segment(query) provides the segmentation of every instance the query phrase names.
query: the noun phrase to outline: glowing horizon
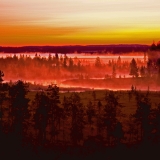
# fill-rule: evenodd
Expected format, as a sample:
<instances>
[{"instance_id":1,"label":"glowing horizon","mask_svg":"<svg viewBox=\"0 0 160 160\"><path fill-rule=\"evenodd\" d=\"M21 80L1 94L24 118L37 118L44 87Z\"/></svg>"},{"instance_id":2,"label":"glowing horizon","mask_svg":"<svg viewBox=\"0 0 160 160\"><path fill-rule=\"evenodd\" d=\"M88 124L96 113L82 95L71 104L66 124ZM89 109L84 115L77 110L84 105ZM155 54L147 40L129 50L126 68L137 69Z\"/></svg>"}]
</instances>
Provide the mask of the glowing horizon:
<instances>
[{"instance_id":1,"label":"glowing horizon","mask_svg":"<svg viewBox=\"0 0 160 160\"><path fill-rule=\"evenodd\" d=\"M159 19L160 15L160 0L155 0L151 1L147 0L136 0L132 1L122 0L121 1L115 0L30 0L26 1L22 0L21 1L15 0L1 0L0 21L1 22L0 29L0 46L21 46L34 45L38 46L45 45L87 45L94 44L92 45L119 44L151 44L153 40L159 41L160 31L160 23Z\"/></svg>"}]
</instances>

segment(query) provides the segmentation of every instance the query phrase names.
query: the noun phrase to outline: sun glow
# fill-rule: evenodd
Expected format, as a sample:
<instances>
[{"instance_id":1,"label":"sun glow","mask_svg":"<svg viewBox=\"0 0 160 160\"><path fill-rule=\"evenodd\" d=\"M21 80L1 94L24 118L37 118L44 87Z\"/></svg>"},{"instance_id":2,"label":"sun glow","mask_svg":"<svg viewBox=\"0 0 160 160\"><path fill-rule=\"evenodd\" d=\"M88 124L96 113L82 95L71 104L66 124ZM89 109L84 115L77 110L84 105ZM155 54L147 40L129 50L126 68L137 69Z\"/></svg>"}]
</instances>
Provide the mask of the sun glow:
<instances>
[{"instance_id":1,"label":"sun glow","mask_svg":"<svg viewBox=\"0 0 160 160\"><path fill-rule=\"evenodd\" d=\"M128 1L124 0L120 1L114 0L91 0L81 0L53 0L30 0L26 1L22 0L21 1L15 0L1 0L0 21L1 21L0 30L1 39L0 40L0 45L4 46L37 45L72 45L79 44L83 45L90 44L100 44L137 43L150 44L153 40L158 41L160 33L160 23L159 19L160 15L159 6L160 8L160 0L147 1L141 0Z\"/></svg>"}]
</instances>

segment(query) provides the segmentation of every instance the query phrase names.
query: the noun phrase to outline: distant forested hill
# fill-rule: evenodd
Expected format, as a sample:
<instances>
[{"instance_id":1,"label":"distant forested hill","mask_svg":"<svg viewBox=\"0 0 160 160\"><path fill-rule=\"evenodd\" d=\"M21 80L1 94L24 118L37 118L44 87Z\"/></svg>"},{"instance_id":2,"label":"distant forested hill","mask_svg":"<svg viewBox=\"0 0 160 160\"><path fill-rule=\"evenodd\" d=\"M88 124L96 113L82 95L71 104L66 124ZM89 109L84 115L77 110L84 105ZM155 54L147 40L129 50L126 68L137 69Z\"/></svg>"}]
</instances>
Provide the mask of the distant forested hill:
<instances>
[{"instance_id":1,"label":"distant forested hill","mask_svg":"<svg viewBox=\"0 0 160 160\"><path fill-rule=\"evenodd\" d=\"M111 52L115 54L118 53L125 53L134 51L135 52L144 52L148 50L149 48L149 46L147 45L142 45L134 44L132 45L92 45L82 46L78 45L72 46L31 46L13 47L4 47L0 46L0 52L7 53L14 53L31 52L38 52L61 53L75 53L73 52L82 53L96 53L94 52L104 53Z\"/></svg>"}]
</instances>

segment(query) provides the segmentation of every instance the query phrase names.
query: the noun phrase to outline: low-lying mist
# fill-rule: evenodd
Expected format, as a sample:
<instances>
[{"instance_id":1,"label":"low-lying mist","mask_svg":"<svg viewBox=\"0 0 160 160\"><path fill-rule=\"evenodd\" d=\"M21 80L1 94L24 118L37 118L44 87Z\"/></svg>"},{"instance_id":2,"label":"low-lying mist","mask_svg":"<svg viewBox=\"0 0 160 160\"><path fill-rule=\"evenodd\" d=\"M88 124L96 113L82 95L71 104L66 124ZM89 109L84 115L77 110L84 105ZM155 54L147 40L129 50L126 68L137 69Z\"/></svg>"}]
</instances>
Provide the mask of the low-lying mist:
<instances>
[{"instance_id":1,"label":"low-lying mist","mask_svg":"<svg viewBox=\"0 0 160 160\"><path fill-rule=\"evenodd\" d=\"M151 77L148 77L140 72L140 68L143 66L144 68L147 67L147 57L141 53L135 53L135 57L133 53L128 53L128 54L117 56L110 54L106 55L102 55L94 54L96 55L74 54L67 55L57 54L47 54L43 56L36 54L34 56L22 54L16 55L6 55L6 57L1 56L0 61L0 68L4 73L4 82L14 81L21 80L37 85L37 84L46 86L52 83L64 88L77 87L87 88L102 89L110 89L114 90L123 89L130 89L132 84L141 90L145 90L149 88L154 90L158 89L158 79L156 74ZM139 70L139 74L137 78L136 78L130 74L130 63L134 57Z\"/></svg>"}]
</instances>

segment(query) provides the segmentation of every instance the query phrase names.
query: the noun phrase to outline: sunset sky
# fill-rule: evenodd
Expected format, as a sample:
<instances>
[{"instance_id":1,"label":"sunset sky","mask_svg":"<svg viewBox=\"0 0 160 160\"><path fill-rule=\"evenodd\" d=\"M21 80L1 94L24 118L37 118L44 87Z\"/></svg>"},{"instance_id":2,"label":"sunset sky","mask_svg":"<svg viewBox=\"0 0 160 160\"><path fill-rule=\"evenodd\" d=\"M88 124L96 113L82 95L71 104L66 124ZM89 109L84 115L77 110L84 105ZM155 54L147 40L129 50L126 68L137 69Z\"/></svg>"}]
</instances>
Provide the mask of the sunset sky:
<instances>
[{"instance_id":1,"label":"sunset sky","mask_svg":"<svg viewBox=\"0 0 160 160\"><path fill-rule=\"evenodd\" d=\"M13 46L36 45L77 45L100 44L151 44L153 40L158 41L160 40L160 0L0 0L0 46Z\"/></svg>"}]
</instances>

